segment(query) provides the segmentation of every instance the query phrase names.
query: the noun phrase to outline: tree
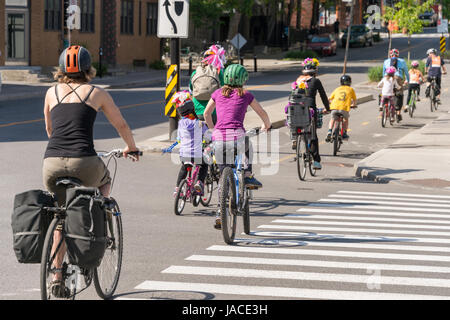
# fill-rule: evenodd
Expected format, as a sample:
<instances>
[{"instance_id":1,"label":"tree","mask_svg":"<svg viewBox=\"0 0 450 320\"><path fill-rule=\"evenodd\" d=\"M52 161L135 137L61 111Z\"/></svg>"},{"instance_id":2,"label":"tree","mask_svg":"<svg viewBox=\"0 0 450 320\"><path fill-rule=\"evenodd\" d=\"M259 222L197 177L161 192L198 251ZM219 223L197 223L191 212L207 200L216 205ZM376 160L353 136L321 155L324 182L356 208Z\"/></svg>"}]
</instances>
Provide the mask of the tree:
<instances>
[{"instance_id":1,"label":"tree","mask_svg":"<svg viewBox=\"0 0 450 320\"><path fill-rule=\"evenodd\" d=\"M395 4L393 8L389 7L386 8L386 13L397 23L399 31L403 33L408 35L408 60L410 60L410 43L411 35L415 33L423 33L423 22L419 19L419 15L430 9L435 2L435 0L427 0L421 4L416 0L401 0Z\"/></svg>"},{"instance_id":2,"label":"tree","mask_svg":"<svg viewBox=\"0 0 450 320\"><path fill-rule=\"evenodd\" d=\"M207 0L190 0L190 14L193 21L195 27L210 27L217 22L222 14L223 10L222 6L221 1Z\"/></svg>"}]
</instances>

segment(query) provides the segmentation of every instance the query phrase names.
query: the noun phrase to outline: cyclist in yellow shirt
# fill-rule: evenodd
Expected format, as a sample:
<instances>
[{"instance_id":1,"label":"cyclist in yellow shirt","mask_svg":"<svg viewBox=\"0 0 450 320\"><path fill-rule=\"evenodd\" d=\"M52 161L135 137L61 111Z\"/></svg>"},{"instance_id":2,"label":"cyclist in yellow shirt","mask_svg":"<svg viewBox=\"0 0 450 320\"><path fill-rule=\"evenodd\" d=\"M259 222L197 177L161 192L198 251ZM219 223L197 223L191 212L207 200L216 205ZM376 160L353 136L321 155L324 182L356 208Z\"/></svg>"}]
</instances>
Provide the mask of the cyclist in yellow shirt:
<instances>
[{"instance_id":1,"label":"cyclist in yellow shirt","mask_svg":"<svg viewBox=\"0 0 450 320\"><path fill-rule=\"evenodd\" d=\"M329 99L330 103L331 103L330 107L332 116L330 120L328 133L326 139L327 142L331 141L332 129L334 127L334 123L338 118L338 114L342 114L344 119L343 120L343 134L342 139L349 139L347 132L349 121L349 113L351 107L356 107L356 95L354 90L351 86L351 77L348 75L342 75L340 79L341 86L340 86L333 91Z\"/></svg>"}]
</instances>

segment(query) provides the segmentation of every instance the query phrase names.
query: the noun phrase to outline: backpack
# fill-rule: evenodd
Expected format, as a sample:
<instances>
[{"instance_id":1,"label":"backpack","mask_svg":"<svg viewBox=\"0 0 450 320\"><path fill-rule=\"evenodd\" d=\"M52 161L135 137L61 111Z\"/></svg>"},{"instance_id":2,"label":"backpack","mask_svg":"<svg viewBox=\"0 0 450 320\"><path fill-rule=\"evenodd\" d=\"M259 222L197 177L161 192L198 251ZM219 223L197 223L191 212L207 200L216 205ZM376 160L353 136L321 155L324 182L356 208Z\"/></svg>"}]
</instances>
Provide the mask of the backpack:
<instances>
[{"instance_id":1,"label":"backpack","mask_svg":"<svg viewBox=\"0 0 450 320\"><path fill-rule=\"evenodd\" d=\"M50 193L40 190L31 190L15 195L14 206L11 220L11 224L13 235L13 248L17 259L19 263L40 263L42 254L43 244L45 239L46 233L52 219L52 215L42 208L47 207L51 207L55 206L55 200Z\"/></svg>"},{"instance_id":2,"label":"backpack","mask_svg":"<svg viewBox=\"0 0 450 320\"><path fill-rule=\"evenodd\" d=\"M67 246L67 250L70 263L88 269L99 267L106 249L106 211L103 206L103 198L97 188L76 187L67 189L66 205L65 234L65 239Z\"/></svg>"},{"instance_id":3,"label":"backpack","mask_svg":"<svg viewBox=\"0 0 450 320\"><path fill-rule=\"evenodd\" d=\"M193 96L198 100L210 100L211 96L214 91L220 88L220 83L219 76L216 69L212 65L208 65L204 67L200 65L196 70L196 72L192 78Z\"/></svg>"}]
</instances>

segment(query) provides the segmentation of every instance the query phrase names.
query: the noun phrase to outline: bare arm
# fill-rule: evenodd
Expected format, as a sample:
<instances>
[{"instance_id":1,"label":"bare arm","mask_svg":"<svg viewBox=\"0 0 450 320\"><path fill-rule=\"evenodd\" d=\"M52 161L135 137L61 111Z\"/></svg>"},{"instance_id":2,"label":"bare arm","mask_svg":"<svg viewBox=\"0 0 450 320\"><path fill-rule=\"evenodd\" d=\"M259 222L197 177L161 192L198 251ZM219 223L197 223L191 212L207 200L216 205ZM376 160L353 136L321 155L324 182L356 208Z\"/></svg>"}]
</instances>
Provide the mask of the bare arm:
<instances>
[{"instance_id":1,"label":"bare arm","mask_svg":"<svg viewBox=\"0 0 450 320\"><path fill-rule=\"evenodd\" d=\"M109 93L102 89L97 88L99 96L100 107L109 121L117 131L127 145L127 147L124 151L125 157L129 152L138 150L135 144L134 138L130 129L127 123L123 117L119 109L116 105Z\"/></svg>"},{"instance_id":2,"label":"bare arm","mask_svg":"<svg viewBox=\"0 0 450 320\"><path fill-rule=\"evenodd\" d=\"M44 111L45 125L48 138L50 138L52 131L52 126L50 114L50 110L49 99L50 90L49 88L45 97L44 106ZM53 89L53 88L54 87L50 88Z\"/></svg>"},{"instance_id":3,"label":"bare arm","mask_svg":"<svg viewBox=\"0 0 450 320\"><path fill-rule=\"evenodd\" d=\"M213 121L212 118L212 114L216 107L215 102L213 99L210 99L204 111L204 117L207 125L209 129L213 129L214 127Z\"/></svg>"},{"instance_id":4,"label":"bare arm","mask_svg":"<svg viewBox=\"0 0 450 320\"><path fill-rule=\"evenodd\" d=\"M271 128L271 123L269 117L267 113L262 107L256 99L253 99L253 100L250 105L252 108L258 115L261 119L263 121L264 125L263 129L268 130Z\"/></svg>"}]
</instances>

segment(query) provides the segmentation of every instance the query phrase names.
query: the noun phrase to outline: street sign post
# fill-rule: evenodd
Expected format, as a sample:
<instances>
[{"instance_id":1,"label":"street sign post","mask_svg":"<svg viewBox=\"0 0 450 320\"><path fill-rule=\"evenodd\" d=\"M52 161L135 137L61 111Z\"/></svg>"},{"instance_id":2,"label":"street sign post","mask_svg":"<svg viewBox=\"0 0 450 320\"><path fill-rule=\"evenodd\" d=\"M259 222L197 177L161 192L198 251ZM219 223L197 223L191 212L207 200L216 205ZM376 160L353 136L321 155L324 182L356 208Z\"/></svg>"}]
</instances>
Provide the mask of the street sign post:
<instances>
[{"instance_id":1,"label":"street sign post","mask_svg":"<svg viewBox=\"0 0 450 320\"><path fill-rule=\"evenodd\" d=\"M67 13L67 19L66 23L68 31L68 46L72 45L71 44L71 30L75 29L80 30L81 28L81 10L79 6L78 5L78 1L76 0L70 0L66 11Z\"/></svg>"},{"instance_id":2,"label":"street sign post","mask_svg":"<svg viewBox=\"0 0 450 320\"><path fill-rule=\"evenodd\" d=\"M240 63L240 51L243 46L247 43L247 40L239 33L237 33L234 38L230 41L233 46L238 50L238 60Z\"/></svg>"},{"instance_id":3,"label":"street sign post","mask_svg":"<svg viewBox=\"0 0 450 320\"><path fill-rule=\"evenodd\" d=\"M189 0L158 0L158 19L157 34L159 38L170 38L171 40L170 46L171 64L168 70L166 83L165 100L165 115L169 117L169 139L173 139L178 126L178 119L176 111L172 106L171 100L176 91L180 91L180 38L188 38L189 32Z\"/></svg>"}]
</instances>

